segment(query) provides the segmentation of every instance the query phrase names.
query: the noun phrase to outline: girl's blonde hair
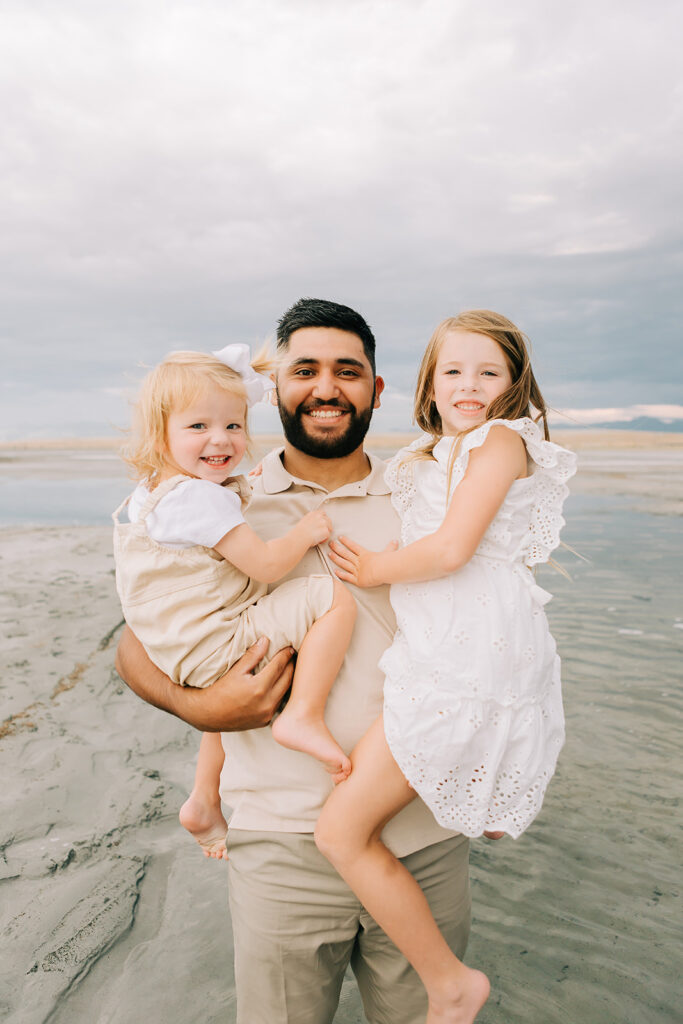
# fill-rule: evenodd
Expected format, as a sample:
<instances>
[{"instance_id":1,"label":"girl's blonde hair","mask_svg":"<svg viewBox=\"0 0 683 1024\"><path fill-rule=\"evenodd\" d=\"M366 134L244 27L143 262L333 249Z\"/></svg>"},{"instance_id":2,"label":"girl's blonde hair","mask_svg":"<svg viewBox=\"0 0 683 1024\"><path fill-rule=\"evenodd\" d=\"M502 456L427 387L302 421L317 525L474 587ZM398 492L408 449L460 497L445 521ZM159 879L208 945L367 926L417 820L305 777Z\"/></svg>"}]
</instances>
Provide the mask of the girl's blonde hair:
<instances>
[{"instance_id":1,"label":"girl's blonde hair","mask_svg":"<svg viewBox=\"0 0 683 1024\"><path fill-rule=\"evenodd\" d=\"M415 395L414 418L417 424L424 432L432 435L430 441L412 453L415 458L428 458L443 434L443 425L434 400L434 376L440 350L447 335L455 331L471 332L486 335L498 344L504 353L512 379L511 386L486 409L486 419L515 419L527 416L542 421L545 439L549 438L546 405L534 376L529 357L526 337L516 325L500 314L487 310L477 309L462 312L441 322L430 338L419 369Z\"/></svg>"},{"instance_id":2,"label":"girl's blonde hair","mask_svg":"<svg viewBox=\"0 0 683 1024\"><path fill-rule=\"evenodd\" d=\"M167 426L170 413L186 409L207 385L213 385L244 400L247 442L250 440L246 415L247 403L246 389L240 375L211 354L193 351L178 351L171 353L147 375L143 382L135 407L133 426L129 440L122 452L123 459L133 468L136 479L154 485L164 469L173 464L168 453L167 438ZM250 362L255 372L269 374L273 368L273 362L265 345Z\"/></svg>"}]
</instances>

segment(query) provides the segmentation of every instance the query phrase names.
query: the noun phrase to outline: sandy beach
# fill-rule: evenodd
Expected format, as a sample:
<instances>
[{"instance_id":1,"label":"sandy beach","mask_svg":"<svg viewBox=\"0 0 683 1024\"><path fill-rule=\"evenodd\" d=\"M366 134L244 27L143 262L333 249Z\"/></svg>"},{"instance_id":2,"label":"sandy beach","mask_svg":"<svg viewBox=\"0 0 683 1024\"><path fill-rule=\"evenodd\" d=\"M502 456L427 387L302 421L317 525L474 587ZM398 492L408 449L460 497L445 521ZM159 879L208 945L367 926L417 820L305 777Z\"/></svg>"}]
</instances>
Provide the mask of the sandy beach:
<instances>
[{"instance_id":1,"label":"sandy beach","mask_svg":"<svg viewBox=\"0 0 683 1024\"><path fill-rule=\"evenodd\" d=\"M0 800L0 935L0 1018L10 1024L133 1024L235 1021L231 945L224 866L202 859L175 817L191 782L199 736L184 724L141 703L118 679L112 665L122 618L114 587L109 525L24 525L18 520L0 529L0 564L3 582L0 609L0 773L5 782ZM468 960L490 972L493 997L479 1018L485 1024L577 1022L584 1024L673 1024L678 1012L680 905L674 817L680 788L679 742L673 730L681 712L680 669L683 611L675 583L681 567L680 517L683 511L683 434L646 435L627 431L569 431L552 436L581 452L581 471L574 485L576 524L564 535L589 561L570 565L575 582L543 578L556 595L550 618L564 661L569 740L541 818L519 843L472 844L474 925ZM0 446L0 480L9 495L37 477L56 494L63 480L96 482L112 473L125 495L125 473L114 457L117 441L89 445L57 442ZM364 1020L352 978L346 980L335 1024L359 1024ZM371 448L384 452L403 442L392 435L372 439ZM649 545L632 557L634 537ZM261 438L255 456L271 445Z\"/></svg>"}]
</instances>

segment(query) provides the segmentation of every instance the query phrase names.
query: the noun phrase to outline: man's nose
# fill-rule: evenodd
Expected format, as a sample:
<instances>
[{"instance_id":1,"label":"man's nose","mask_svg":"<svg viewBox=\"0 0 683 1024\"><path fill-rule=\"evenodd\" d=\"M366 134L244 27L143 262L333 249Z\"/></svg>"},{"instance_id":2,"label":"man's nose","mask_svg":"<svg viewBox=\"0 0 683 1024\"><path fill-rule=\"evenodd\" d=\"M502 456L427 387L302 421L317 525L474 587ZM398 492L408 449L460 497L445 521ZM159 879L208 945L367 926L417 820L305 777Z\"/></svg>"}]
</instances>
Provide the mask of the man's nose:
<instances>
[{"instance_id":1,"label":"man's nose","mask_svg":"<svg viewBox=\"0 0 683 1024\"><path fill-rule=\"evenodd\" d=\"M315 398L322 399L338 397L339 391L338 383L332 372L323 371L317 377L314 385L313 392Z\"/></svg>"}]
</instances>

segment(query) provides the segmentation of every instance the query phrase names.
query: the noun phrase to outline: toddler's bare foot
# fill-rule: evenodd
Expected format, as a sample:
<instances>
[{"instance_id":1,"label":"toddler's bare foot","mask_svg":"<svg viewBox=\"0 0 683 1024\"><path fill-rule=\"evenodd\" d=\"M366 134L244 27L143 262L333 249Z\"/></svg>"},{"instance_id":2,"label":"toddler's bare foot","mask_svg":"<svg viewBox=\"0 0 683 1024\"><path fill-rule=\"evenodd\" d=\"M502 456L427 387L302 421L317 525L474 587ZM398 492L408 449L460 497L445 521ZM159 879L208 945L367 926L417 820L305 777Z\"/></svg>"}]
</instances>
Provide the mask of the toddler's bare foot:
<instances>
[{"instance_id":1,"label":"toddler's bare foot","mask_svg":"<svg viewBox=\"0 0 683 1024\"><path fill-rule=\"evenodd\" d=\"M327 728L322 718L312 718L297 711L290 701L284 710L275 720L272 726L273 736L277 742L286 747L311 755L322 763L328 772L333 775L335 783L341 781L349 775L351 770L351 762Z\"/></svg>"},{"instance_id":2,"label":"toddler's bare foot","mask_svg":"<svg viewBox=\"0 0 683 1024\"><path fill-rule=\"evenodd\" d=\"M501 831L484 831L483 835L487 838L491 840L498 840L504 837L505 832Z\"/></svg>"},{"instance_id":3,"label":"toddler's bare foot","mask_svg":"<svg viewBox=\"0 0 683 1024\"><path fill-rule=\"evenodd\" d=\"M486 975L479 971L462 966L462 971L458 972L457 987L453 986L450 992L430 997L428 1015L425 1024L473 1024L480 1010L488 998L490 990L490 984Z\"/></svg>"},{"instance_id":4,"label":"toddler's bare foot","mask_svg":"<svg viewBox=\"0 0 683 1024\"><path fill-rule=\"evenodd\" d=\"M181 825L192 834L202 849L206 857L227 860L226 838L228 826L222 813L220 805L204 800L201 795L193 791L181 808L179 818Z\"/></svg>"}]
</instances>

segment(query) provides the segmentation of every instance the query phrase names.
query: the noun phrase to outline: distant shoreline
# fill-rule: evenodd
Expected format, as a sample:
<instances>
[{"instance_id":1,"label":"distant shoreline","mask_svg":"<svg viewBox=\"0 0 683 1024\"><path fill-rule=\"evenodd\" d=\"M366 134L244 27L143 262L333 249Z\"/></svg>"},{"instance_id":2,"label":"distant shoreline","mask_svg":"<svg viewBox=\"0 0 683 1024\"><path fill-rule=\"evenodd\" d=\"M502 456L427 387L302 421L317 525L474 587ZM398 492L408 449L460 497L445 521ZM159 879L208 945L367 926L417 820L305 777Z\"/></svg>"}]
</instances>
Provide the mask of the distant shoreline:
<instances>
[{"instance_id":1,"label":"distant shoreline","mask_svg":"<svg viewBox=\"0 0 683 1024\"><path fill-rule=\"evenodd\" d=\"M647 449L654 448L683 449L683 432L663 432L600 428L577 428L550 431L552 440L573 450L610 449ZM105 438L69 438L23 439L11 441L0 441L0 453L52 451L118 451L122 444L122 439L115 437ZM417 432L395 432L371 433L367 437L368 448L397 449L409 443L417 437ZM284 442L281 434L253 434L253 441L261 449L278 446Z\"/></svg>"},{"instance_id":2,"label":"distant shoreline","mask_svg":"<svg viewBox=\"0 0 683 1024\"><path fill-rule=\"evenodd\" d=\"M553 440L577 452L579 460L578 473L570 488L573 494L609 495L629 499L633 508L658 514L683 516L683 433L587 428L553 431ZM36 521L42 521L45 506L52 508L55 500L70 507L69 490L78 481L85 487L111 487L111 507L117 505L126 486L132 487L132 474L118 453L123 439L111 437L35 439L0 443L0 483L4 488L5 520L10 507L14 509L14 518L21 520L29 506ZM417 433L379 432L367 435L367 451L381 458L387 458L416 437ZM284 439L278 434L255 434L249 458L244 461L244 472L264 457L267 452L282 445ZM70 521L78 512L72 509L65 520ZM96 504L96 498L84 499Z\"/></svg>"}]
</instances>

